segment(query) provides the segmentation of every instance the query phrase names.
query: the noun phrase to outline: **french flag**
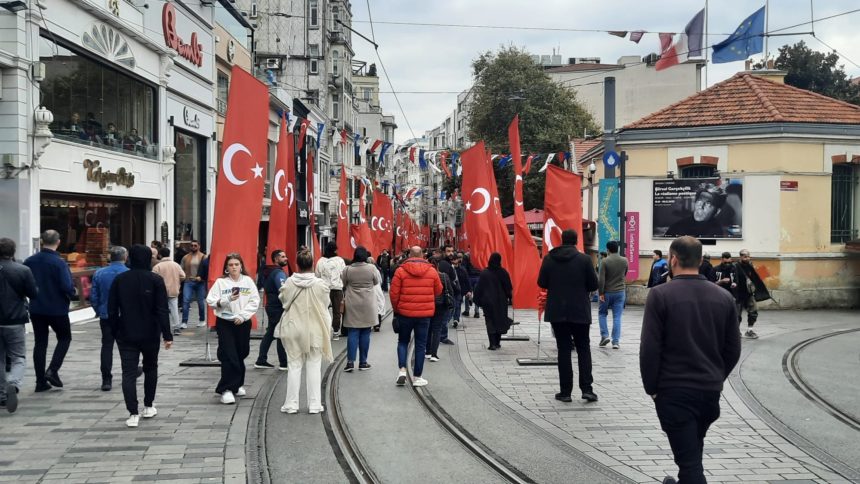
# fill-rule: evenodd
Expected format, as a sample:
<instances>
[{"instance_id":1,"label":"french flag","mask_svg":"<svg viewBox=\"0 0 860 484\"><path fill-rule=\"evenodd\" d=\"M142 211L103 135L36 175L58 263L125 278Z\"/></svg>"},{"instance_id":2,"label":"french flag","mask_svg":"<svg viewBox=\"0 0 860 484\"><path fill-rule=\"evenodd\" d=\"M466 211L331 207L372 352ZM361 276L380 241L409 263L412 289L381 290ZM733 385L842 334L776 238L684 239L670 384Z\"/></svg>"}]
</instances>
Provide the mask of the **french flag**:
<instances>
[{"instance_id":1,"label":"french flag","mask_svg":"<svg viewBox=\"0 0 860 484\"><path fill-rule=\"evenodd\" d=\"M660 34L661 42L661 57L654 67L658 71L663 70L686 61L691 57L701 57L702 53L704 38L703 31L704 33L705 10L701 9L689 22L686 26L684 32L679 34L677 40L674 44L669 44L669 35Z\"/></svg>"}]
</instances>

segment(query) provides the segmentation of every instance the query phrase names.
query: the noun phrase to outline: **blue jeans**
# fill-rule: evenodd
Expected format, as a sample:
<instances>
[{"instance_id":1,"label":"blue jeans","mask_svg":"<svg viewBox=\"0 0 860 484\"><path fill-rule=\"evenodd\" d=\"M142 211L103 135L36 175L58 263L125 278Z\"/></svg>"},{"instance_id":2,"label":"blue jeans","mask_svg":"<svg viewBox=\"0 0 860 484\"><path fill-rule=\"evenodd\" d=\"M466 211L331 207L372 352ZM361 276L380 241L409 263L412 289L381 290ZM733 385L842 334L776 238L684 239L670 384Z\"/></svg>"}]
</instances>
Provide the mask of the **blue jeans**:
<instances>
[{"instance_id":1,"label":"blue jeans","mask_svg":"<svg viewBox=\"0 0 860 484\"><path fill-rule=\"evenodd\" d=\"M626 297L625 291L618 291L616 292L609 292L605 293L605 301L600 303L598 315L601 338L607 338L609 335L607 324L607 318L610 308L613 314L613 323L611 335L612 344L618 344L620 340L621 330L621 319Z\"/></svg>"},{"instance_id":2,"label":"blue jeans","mask_svg":"<svg viewBox=\"0 0 860 484\"><path fill-rule=\"evenodd\" d=\"M190 305L192 298L197 301L198 308L199 322L205 322L206 318L205 316L206 308L205 300L206 296L205 288L206 284L205 281L201 281L197 282L193 281L186 281L183 285L183 305L182 324L188 324Z\"/></svg>"},{"instance_id":3,"label":"blue jeans","mask_svg":"<svg viewBox=\"0 0 860 484\"><path fill-rule=\"evenodd\" d=\"M455 296L454 301L454 309L452 313L452 319L458 321L460 320L463 300L465 299L465 295L460 295Z\"/></svg>"},{"instance_id":4,"label":"blue jeans","mask_svg":"<svg viewBox=\"0 0 860 484\"><path fill-rule=\"evenodd\" d=\"M347 360L351 363L355 362L356 349L359 351L359 363L362 364L367 363L367 358L369 350L370 339L372 328L368 327L369 328L348 328Z\"/></svg>"},{"instance_id":5,"label":"blue jeans","mask_svg":"<svg viewBox=\"0 0 860 484\"><path fill-rule=\"evenodd\" d=\"M414 318L398 316L399 323L398 344L397 348L399 368L407 368L408 347L413 331L415 335L415 339L413 375L419 378L423 372L427 342L428 332L431 318L427 317L423 318Z\"/></svg>"},{"instance_id":6,"label":"blue jeans","mask_svg":"<svg viewBox=\"0 0 860 484\"><path fill-rule=\"evenodd\" d=\"M0 400L6 400L6 394L7 384L13 385L17 388L21 388L25 372L25 364L26 360L25 351L25 325L21 324L11 325L0 326ZM6 373L6 361L8 357L11 364L10 372Z\"/></svg>"}]
</instances>

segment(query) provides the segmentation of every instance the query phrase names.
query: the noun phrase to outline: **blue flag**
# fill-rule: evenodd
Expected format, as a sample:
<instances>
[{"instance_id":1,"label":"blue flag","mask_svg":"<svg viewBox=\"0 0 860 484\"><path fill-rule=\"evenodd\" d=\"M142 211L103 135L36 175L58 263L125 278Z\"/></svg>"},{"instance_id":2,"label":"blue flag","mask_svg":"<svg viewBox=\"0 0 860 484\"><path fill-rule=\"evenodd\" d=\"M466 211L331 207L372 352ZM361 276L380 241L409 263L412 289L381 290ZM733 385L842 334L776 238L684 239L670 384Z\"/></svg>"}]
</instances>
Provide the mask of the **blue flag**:
<instances>
[{"instance_id":1,"label":"blue flag","mask_svg":"<svg viewBox=\"0 0 860 484\"><path fill-rule=\"evenodd\" d=\"M360 159L360 143L361 135L355 132L354 137L354 143L355 159L358 160Z\"/></svg>"},{"instance_id":2,"label":"blue flag","mask_svg":"<svg viewBox=\"0 0 860 484\"><path fill-rule=\"evenodd\" d=\"M392 143L386 142L384 142L381 149L378 159L380 166L384 166L384 157L387 151L392 145Z\"/></svg>"},{"instance_id":3,"label":"blue flag","mask_svg":"<svg viewBox=\"0 0 860 484\"><path fill-rule=\"evenodd\" d=\"M426 161L424 156L425 150L419 150L419 159L418 157L419 162L419 166L422 171L426 171L428 169Z\"/></svg>"},{"instance_id":4,"label":"blue flag","mask_svg":"<svg viewBox=\"0 0 860 484\"><path fill-rule=\"evenodd\" d=\"M715 63L723 63L747 59L751 54L761 53L763 49L764 26L765 20L765 7L762 7L743 21L742 21L733 34L723 41L713 46L713 52L712 61Z\"/></svg>"},{"instance_id":5,"label":"blue flag","mask_svg":"<svg viewBox=\"0 0 860 484\"><path fill-rule=\"evenodd\" d=\"M317 135L316 146L317 150L319 150L321 139L323 135L325 127L325 123L321 122L319 122L317 128Z\"/></svg>"}]
</instances>

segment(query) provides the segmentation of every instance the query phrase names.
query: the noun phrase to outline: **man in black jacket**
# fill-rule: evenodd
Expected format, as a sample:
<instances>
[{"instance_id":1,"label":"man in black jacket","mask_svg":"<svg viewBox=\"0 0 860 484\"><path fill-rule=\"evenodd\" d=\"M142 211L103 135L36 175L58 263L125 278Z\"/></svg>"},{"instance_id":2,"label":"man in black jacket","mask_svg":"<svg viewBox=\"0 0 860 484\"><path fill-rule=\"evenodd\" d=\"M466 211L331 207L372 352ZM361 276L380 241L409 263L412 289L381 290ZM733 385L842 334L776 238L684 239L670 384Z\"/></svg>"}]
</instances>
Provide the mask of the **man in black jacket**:
<instances>
[{"instance_id":1,"label":"man in black jacket","mask_svg":"<svg viewBox=\"0 0 860 484\"><path fill-rule=\"evenodd\" d=\"M679 469L678 479L683 483L705 483L702 461L703 442L708 428L720 416L719 397L725 380L739 360L741 347L736 308L732 297L697 272L702 259L702 245L696 238L686 236L675 239L670 246L670 266L672 280L651 290L647 297L643 322L640 347L640 370L645 392L654 399L658 418L667 436ZM676 483L673 477L665 477L663 483Z\"/></svg>"},{"instance_id":2,"label":"man in black jacket","mask_svg":"<svg viewBox=\"0 0 860 484\"><path fill-rule=\"evenodd\" d=\"M288 367L287 356L280 338L274 338L274 330L283 315L283 307L279 297L281 288L291 274L287 274L290 270L287 257L284 251L276 248L271 254L271 260L275 265L266 267L266 274L263 280L263 287L266 297L265 307L268 323L265 333L261 341L259 355L254 365L255 369L270 369L275 367L268 362L268 353L272 342L276 340L276 348L279 360L279 370L286 371Z\"/></svg>"},{"instance_id":3,"label":"man in black jacket","mask_svg":"<svg viewBox=\"0 0 860 484\"><path fill-rule=\"evenodd\" d=\"M27 298L35 298L38 291L33 274L27 266L14 261L16 246L15 242L8 238L0 238L0 406L5 406L9 413L15 412L18 405L18 393L22 383L25 371L25 325L29 320ZM7 357L10 364L8 372L6 367Z\"/></svg>"},{"instance_id":4,"label":"man in black jacket","mask_svg":"<svg viewBox=\"0 0 860 484\"><path fill-rule=\"evenodd\" d=\"M126 422L128 427L137 427L141 416L148 418L156 417L157 411L153 405L157 384L157 363L160 339L164 339L164 346L167 351L172 347L173 336L170 325L166 286L162 277L150 270L151 250L143 245L134 245L129 252L130 270L116 276L110 290L108 302L108 317L120 354L122 370L122 388L126 406L130 414ZM144 377L144 409L139 415L136 382L141 354Z\"/></svg>"},{"instance_id":5,"label":"man in black jacket","mask_svg":"<svg viewBox=\"0 0 860 484\"><path fill-rule=\"evenodd\" d=\"M579 382L582 398L590 402L597 401L598 397L593 391L593 383L589 331L592 320L589 294L598 289L598 279L590 258L576 249L578 235L576 231L569 229L562 232L562 245L552 250L543 259L538 279L538 286L547 290L546 308L544 314L544 321L551 322L558 349L558 367L561 391L555 395L556 399L565 402L570 402L573 385L573 374L571 356L571 338L576 349L578 360Z\"/></svg>"},{"instance_id":6,"label":"man in black jacket","mask_svg":"<svg viewBox=\"0 0 860 484\"><path fill-rule=\"evenodd\" d=\"M455 256L453 246L449 244L445 244L442 249L441 254L434 257L438 257L438 271L446 273L451 281L452 291L455 294L459 293L461 285L456 272L451 262ZM445 316L440 333L440 343L448 345L452 345L455 343L448 338L448 325L453 318L454 309L452 307Z\"/></svg>"}]
</instances>

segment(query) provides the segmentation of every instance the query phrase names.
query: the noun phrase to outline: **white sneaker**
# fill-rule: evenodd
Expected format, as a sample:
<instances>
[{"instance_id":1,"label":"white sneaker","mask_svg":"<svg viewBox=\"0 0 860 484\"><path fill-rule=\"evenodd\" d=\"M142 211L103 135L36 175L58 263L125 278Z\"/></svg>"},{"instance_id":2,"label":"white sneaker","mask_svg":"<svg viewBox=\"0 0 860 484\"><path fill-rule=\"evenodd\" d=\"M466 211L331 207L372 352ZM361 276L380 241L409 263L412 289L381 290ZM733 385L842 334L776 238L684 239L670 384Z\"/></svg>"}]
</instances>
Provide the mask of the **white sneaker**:
<instances>
[{"instance_id":1,"label":"white sneaker","mask_svg":"<svg viewBox=\"0 0 860 484\"><path fill-rule=\"evenodd\" d=\"M619 343L613 343L612 345L612 349L619 349L620 347Z\"/></svg>"},{"instance_id":2,"label":"white sneaker","mask_svg":"<svg viewBox=\"0 0 860 484\"><path fill-rule=\"evenodd\" d=\"M335 341L339 341L340 338L339 333L334 333L332 339Z\"/></svg>"},{"instance_id":3,"label":"white sneaker","mask_svg":"<svg viewBox=\"0 0 860 484\"><path fill-rule=\"evenodd\" d=\"M425 359L431 359L432 355L428 354L425 354Z\"/></svg>"},{"instance_id":4,"label":"white sneaker","mask_svg":"<svg viewBox=\"0 0 860 484\"><path fill-rule=\"evenodd\" d=\"M138 427L139 423L140 416L136 414L132 415L130 415L130 416L126 421L127 428L128 427L134 428Z\"/></svg>"},{"instance_id":5,"label":"white sneaker","mask_svg":"<svg viewBox=\"0 0 860 484\"><path fill-rule=\"evenodd\" d=\"M414 377L412 383L413 387L421 387L426 386L429 382L425 379L421 377Z\"/></svg>"},{"instance_id":6,"label":"white sneaker","mask_svg":"<svg viewBox=\"0 0 860 484\"><path fill-rule=\"evenodd\" d=\"M207 326L207 323L204 321L200 322L198 322L197 326L198 328L202 328Z\"/></svg>"},{"instance_id":7,"label":"white sneaker","mask_svg":"<svg viewBox=\"0 0 860 484\"><path fill-rule=\"evenodd\" d=\"M182 323L181 325L180 323L179 329L183 330L187 329L187 325L186 323Z\"/></svg>"},{"instance_id":8,"label":"white sneaker","mask_svg":"<svg viewBox=\"0 0 860 484\"><path fill-rule=\"evenodd\" d=\"M290 414L296 414L298 411L298 409L290 408L286 406L282 406L279 410L283 413Z\"/></svg>"},{"instance_id":9,"label":"white sneaker","mask_svg":"<svg viewBox=\"0 0 860 484\"><path fill-rule=\"evenodd\" d=\"M318 414L324 412L325 408L322 406L317 409L309 409L309 414Z\"/></svg>"},{"instance_id":10,"label":"white sneaker","mask_svg":"<svg viewBox=\"0 0 860 484\"><path fill-rule=\"evenodd\" d=\"M406 371L401 370L398 375L396 382L397 387L398 386L404 386L406 383L407 378L407 374Z\"/></svg>"},{"instance_id":11,"label":"white sneaker","mask_svg":"<svg viewBox=\"0 0 860 484\"><path fill-rule=\"evenodd\" d=\"M140 415L144 418L151 418L156 416L157 414L157 409L154 407L144 407Z\"/></svg>"},{"instance_id":12,"label":"white sneaker","mask_svg":"<svg viewBox=\"0 0 860 484\"><path fill-rule=\"evenodd\" d=\"M432 362L436 362L440 361L440 358L436 356L432 356L428 359Z\"/></svg>"},{"instance_id":13,"label":"white sneaker","mask_svg":"<svg viewBox=\"0 0 860 484\"><path fill-rule=\"evenodd\" d=\"M222 404L233 404L235 403L235 399L234 395L231 391L227 390L223 392L220 400Z\"/></svg>"},{"instance_id":14,"label":"white sneaker","mask_svg":"<svg viewBox=\"0 0 860 484\"><path fill-rule=\"evenodd\" d=\"M288 366L278 366L278 370L281 371L287 371L289 370Z\"/></svg>"},{"instance_id":15,"label":"white sneaker","mask_svg":"<svg viewBox=\"0 0 860 484\"><path fill-rule=\"evenodd\" d=\"M243 386L239 388L235 395L239 397L243 397L246 396L246 391L244 387Z\"/></svg>"}]
</instances>

